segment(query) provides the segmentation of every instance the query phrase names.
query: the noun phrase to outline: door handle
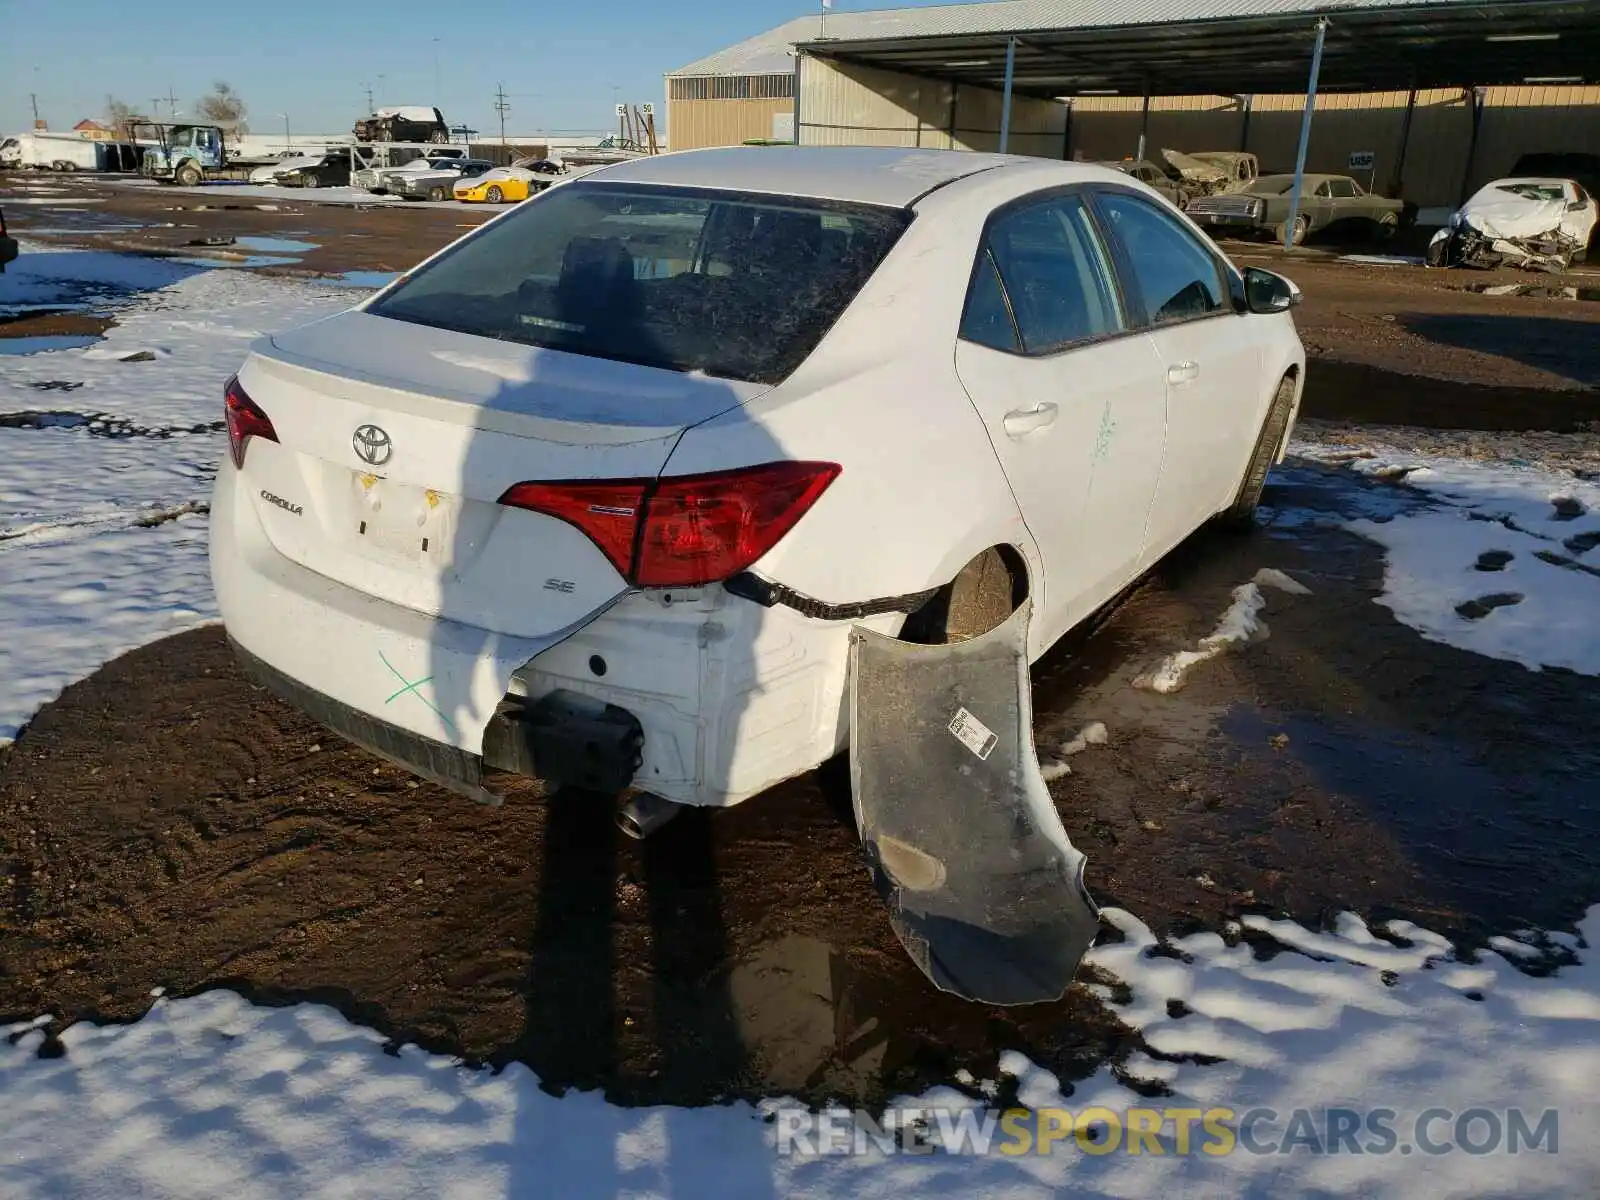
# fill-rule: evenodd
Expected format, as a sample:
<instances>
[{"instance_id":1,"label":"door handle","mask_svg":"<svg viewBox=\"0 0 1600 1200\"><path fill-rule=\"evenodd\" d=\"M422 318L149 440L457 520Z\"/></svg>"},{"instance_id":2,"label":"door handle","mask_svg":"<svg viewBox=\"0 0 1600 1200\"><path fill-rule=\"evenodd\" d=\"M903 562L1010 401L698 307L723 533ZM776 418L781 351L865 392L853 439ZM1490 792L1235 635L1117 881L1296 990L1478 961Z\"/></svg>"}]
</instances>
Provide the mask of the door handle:
<instances>
[{"instance_id":1,"label":"door handle","mask_svg":"<svg viewBox=\"0 0 1600 1200\"><path fill-rule=\"evenodd\" d=\"M1200 367L1198 363L1191 361L1184 361L1168 368L1167 377L1168 382L1175 385L1185 384L1193 381L1199 377Z\"/></svg>"},{"instance_id":2,"label":"door handle","mask_svg":"<svg viewBox=\"0 0 1600 1200\"><path fill-rule=\"evenodd\" d=\"M1048 402L1037 403L1033 408L1013 410L1004 415L1003 424L1006 434L1014 438L1020 438L1054 423L1057 419L1058 409L1056 404Z\"/></svg>"}]
</instances>

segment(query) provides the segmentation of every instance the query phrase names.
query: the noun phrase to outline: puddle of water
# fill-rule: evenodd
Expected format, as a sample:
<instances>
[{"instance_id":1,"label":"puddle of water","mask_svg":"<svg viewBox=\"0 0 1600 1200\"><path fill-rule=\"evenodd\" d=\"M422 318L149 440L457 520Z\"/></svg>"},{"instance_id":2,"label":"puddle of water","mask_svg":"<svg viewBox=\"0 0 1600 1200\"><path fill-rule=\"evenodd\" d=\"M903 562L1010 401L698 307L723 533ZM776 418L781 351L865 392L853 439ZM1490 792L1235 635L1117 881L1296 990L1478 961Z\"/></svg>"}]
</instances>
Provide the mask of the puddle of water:
<instances>
[{"instance_id":1,"label":"puddle of water","mask_svg":"<svg viewBox=\"0 0 1600 1200\"><path fill-rule=\"evenodd\" d=\"M1341 256L1341 261L1369 265L1397 266L1404 265L1424 265L1424 259L1419 256L1411 256L1372 254L1347 254Z\"/></svg>"},{"instance_id":2,"label":"puddle of water","mask_svg":"<svg viewBox=\"0 0 1600 1200\"><path fill-rule=\"evenodd\" d=\"M1500 284L1478 283L1466 285L1464 290L1491 296L1508 296L1593 302L1600 302L1600 287L1566 286L1553 286L1541 284Z\"/></svg>"},{"instance_id":3,"label":"puddle of water","mask_svg":"<svg viewBox=\"0 0 1600 1200\"><path fill-rule=\"evenodd\" d=\"M239 236L234 239L237 245L243 248L267 254L291 254L302 253L319 248L317 243L298 241L275 237L253 236Z\"/></svg>"},{"instance_id":4,"label":"puddle of water","mask_svg":"<svg viewBox=\"0 0 1600 1200\"><path fill-rule=\"evenodd\" d=\"M105 203L105 198L73 197L11 197L6 200L7 207L15 205L56 206Z\"/></svg>"},{"instance_id":5,"label":"puddle of water","mask_svg":"<svg viewBox=\"0 0 1600 1200\"><path fill-rule=\"evenodd\" d=\"M300 258L265 255L254 255L239 259L199 257L176 257L166 260L175 263L205 268L250 268L291 264L299 262Z\"/></svg>"},{"instance_id":6,"label":"puddle of water","mask_svg":"<svg viewBox=\"0 0 1600 1200\"><path fill-rule=\"evenodd\" d=\"M96 335L43 335L27 337L0 338L0 355L25 355L81 348L97 343L101 338Z\"/></svg>"},{"instance_id":7,"label":"puddle of water","mask_svg":"<svg viewBox=\"0 0 1600 1200\"><path fill-rule=\"evenodd\" d=\"M376 290L387 285L399 276L399 272L390 272L351 270L329 280L337 285Z\"/></svg>"}]
</instances>

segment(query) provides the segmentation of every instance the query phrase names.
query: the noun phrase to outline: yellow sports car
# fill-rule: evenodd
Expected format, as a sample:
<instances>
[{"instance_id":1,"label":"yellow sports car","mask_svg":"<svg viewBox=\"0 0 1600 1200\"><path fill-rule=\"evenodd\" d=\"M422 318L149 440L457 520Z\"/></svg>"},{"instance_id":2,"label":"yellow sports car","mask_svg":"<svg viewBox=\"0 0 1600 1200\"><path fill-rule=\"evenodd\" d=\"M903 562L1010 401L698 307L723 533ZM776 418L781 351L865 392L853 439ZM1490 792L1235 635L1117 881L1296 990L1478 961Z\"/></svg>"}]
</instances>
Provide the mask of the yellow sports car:
<instances>
[{"instance_id":1,"label":"yellow sports car","mask_svg":"<svg viewBox=\"0 0 1600 1200\"><path fill-rule=\"evenodd\" d=\"M453 187L454 198L459 201L492 203L519 202L527 199L529 195L548 185L549 180L525 169L514 167L499 167L477 176L458 180Z\"/></svg>"}]
</instances>

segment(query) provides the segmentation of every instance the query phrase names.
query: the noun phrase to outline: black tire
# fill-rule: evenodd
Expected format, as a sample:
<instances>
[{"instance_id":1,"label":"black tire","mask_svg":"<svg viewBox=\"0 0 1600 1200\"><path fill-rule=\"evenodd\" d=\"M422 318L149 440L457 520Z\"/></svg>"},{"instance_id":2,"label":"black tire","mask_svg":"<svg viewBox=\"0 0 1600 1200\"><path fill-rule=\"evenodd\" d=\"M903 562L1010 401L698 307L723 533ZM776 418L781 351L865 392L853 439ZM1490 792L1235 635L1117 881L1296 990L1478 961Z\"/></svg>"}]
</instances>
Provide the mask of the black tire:
<instances>
[{"instance_id":1,"label":"black tire","mask_svg":"<svg viewBox=\"0 0 1600 1200\"><path fill-rule=\"evenodd\" d=\"M1287 375L1280 383L1264 422L1247 468L1234 501L1219 516L1220 523L1231 528L1248 529L1253 527L1255 511L1259 504L1266 480L1284 438L1291 415L1295 391L1295 380Z\"/></svg>"},{"instance_id":2,"label":"black tire","mask_svg":"<svg viewBox=\"0 0 1600 1200\"><path fill-rule=\"evenodd\" d=\"M504 199L504 193L498 186L492 185L486 190L485 197L488 202L494 204L502 203Z\"/></svg>"},{"instance_id":3,"label":"black tire","mask_svg":"<svg viewBox=\"0 0 1600 1200\"><path fill-rule=\"evenodd\" d=\"M1374 236L1376 241L1380 243L1386 243L1392 239L1399 230L1400 222L1399 214L1391 211L1380 214L1374 223Z\"/></svg>"},{"instance_id":4,"label":"black tire","mask_svg":"<svg viewBox=\"0 0 1600 1200\"><path fill-rule=\"evenodd\" d=\"M449 198L444 187L431 187L428 193L427 200L434 202L443 202Z\"/></svg>"},{"instance_id":5,"label":"black tire","mask_svg":"<svg viewBox=\"0 0 1600 1200\"><path fill-rule=\"evenodd\" d=\"M302 177L302 187L315 189L321 186L321 178L315 174L309 174Z\"/></svg>"},{"instance_id":6,"label":"black tire","mask_svg":"<svg viewBox=\"0 0 1600 1200\"><path fill-rule=\"evenodd\" d=\"M1294 234L1291 244L1297 246L1303 245L1309 235L1310 227L1310 218L1304 212L1295 217ZM1278 245L1284 244L1288 228L1288 221L1278 223L1274 228L1275 240Z\"/></svg>"},{"instance_id":7,"label":"black tire","mask_svg":"<svg viewBox=\"0 0 1600 1200\"><path fill-rule=\"evenodd\" d=\"M435 130L430 135L428 140L432 144L446 144L449 140L449 135L447 131L443 130Z\"/></svg>"},{"instance_id":8,"label":"black tire","mask_svg":"<svg viewBox=\"0 0 1600 1200\"><path fill-rule=\"evenodd\" d=\"M202 174L198 167L191 162L185 162L176 171L174 177L175 182L181 186L190 187L195 186L201 182Z\"/></svg>"}]
</instances>

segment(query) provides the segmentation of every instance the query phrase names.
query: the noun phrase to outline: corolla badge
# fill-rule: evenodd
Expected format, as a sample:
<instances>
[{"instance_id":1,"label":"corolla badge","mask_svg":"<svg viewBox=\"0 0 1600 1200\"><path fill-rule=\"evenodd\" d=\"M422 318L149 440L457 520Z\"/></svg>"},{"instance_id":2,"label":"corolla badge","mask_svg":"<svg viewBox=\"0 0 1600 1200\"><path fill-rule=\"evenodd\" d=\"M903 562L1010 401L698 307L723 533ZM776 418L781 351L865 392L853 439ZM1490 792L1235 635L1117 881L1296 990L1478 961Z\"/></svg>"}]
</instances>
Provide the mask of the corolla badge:
<instances>
[{"instance_id":1,"label":"corolla badge","mask_svg":"<svg viewBox=\"0 0 1600 1200\"><path fill-rule=\"evenodd\" d=\"M392 457L393 449L392 439L384 429L372 424L364 424L356 429L353 435L352 443L356 454L363 461L374 466L384 465Z\"/></svg>"}]
</instances>

